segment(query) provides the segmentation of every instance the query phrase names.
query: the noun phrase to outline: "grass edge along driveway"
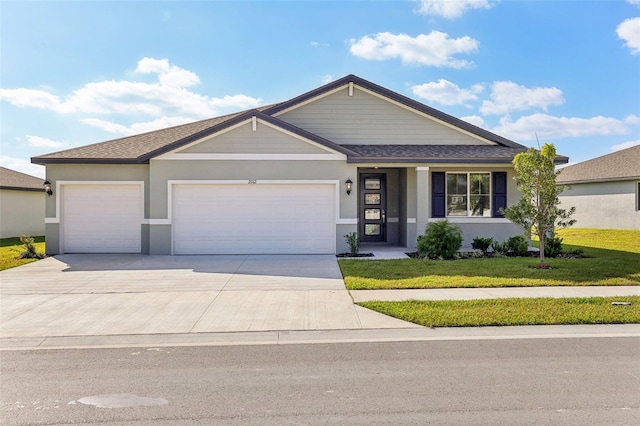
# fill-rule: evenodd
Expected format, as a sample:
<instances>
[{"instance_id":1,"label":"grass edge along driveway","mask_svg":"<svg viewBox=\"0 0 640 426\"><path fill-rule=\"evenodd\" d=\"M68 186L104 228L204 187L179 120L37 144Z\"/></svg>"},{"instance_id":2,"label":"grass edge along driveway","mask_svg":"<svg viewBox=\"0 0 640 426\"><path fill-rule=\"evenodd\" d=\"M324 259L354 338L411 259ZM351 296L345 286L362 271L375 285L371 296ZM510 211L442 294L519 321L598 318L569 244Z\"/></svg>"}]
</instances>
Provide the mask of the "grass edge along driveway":
<instances>
[{"instance_id":1,"label":"grass edge along driveway","mask_svg":"<svg viewBox=\"0 0 640 426\"><path fill-rule=\"evenodd\" d=\"M466 259L449 261L439 261L415 259L376 260L348 259L340 259L339 264L348 290L373 289L412 289L479 287L579 286L602 285L640 285L640 230L568 229L560 230L559 235L563 238L565 251L580 248L584 250L584 258L577 259L565 258L548 259L547 263L551 266L551 270L541 270L533 268L539 262L538 258L518 258L506 257Z\"/></svg>"},{"instance_id":2,"label":"grass edge along driveway","mask_svg":"<svg viewBox=\"0 0 640 426\"><path fill-rule=\"evenodd\" d=\"M14 237L12 238L6 238L0 239L0 271L3 270L8 269L30 263L35 261L38 259L16 259L23 251L23 245L20 241L20 237ZM39 236L37 237L33 237L35 242L35 246L38 252L45 252L45 236Z\"/></svg>"}]
</instances>

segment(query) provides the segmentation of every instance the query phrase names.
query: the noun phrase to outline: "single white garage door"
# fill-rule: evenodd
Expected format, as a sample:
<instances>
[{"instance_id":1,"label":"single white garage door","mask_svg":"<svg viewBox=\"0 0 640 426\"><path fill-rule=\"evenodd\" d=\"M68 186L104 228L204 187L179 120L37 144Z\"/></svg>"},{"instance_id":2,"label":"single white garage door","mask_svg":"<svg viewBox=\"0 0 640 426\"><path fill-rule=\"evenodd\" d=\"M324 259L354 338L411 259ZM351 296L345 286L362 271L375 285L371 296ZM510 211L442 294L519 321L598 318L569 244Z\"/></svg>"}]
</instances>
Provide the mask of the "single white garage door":
<instances>
[{"instance_id":1,"label":"single white garage door","mask_svg":"<svg viewBox=\"0 0 640 426\"><path fill-rule=\"evenodd\" d=\"M173 187L173 249L175 254L320 254L335 253L335 185L322 184L180 184Z\"/></svg>"},{"instance_id":2,"label":"single white garage door","mask_svg":"<svg viewBox=\"0 0 640 426\"><path fill-rule=\"evenodd\" d=\"M61 204L62 214L63 252L68 253L141 253L141 223L143 216L143 194L141 185L125 184L106 184L102 185L84 184L82 185L63 185Z\"/></svg>"}]
</instances>

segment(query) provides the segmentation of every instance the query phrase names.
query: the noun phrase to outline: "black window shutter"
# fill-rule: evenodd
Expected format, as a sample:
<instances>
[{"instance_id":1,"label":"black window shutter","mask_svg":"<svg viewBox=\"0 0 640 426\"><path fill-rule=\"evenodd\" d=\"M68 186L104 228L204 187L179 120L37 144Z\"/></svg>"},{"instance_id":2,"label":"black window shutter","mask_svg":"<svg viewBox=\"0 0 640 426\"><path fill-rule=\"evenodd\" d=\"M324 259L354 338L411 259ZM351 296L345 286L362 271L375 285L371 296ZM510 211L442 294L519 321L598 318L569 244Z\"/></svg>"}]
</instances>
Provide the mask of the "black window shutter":
<instances>
[{"instance_id":1,"label":"black window shutter","mask_svg":"<svg viewBox=\"0 0 640 426\"><path fill-rule=\"evenodd\" d=\"M432 218L444 218L446 214L445 192L446 176L445 172L432 172Z\"/></svg>"},{"instance_id":2,"label":"black window shutter","mask_svg":"<svg viewBox=\"0 0 640 426\"><path fill-rule=\"evenodd\" d=\"M493 172L492 181L493 181L492 208L492 216L500 218L504 217L499 210L507 207L507 172Z\"/></svg>"}]
</instances>

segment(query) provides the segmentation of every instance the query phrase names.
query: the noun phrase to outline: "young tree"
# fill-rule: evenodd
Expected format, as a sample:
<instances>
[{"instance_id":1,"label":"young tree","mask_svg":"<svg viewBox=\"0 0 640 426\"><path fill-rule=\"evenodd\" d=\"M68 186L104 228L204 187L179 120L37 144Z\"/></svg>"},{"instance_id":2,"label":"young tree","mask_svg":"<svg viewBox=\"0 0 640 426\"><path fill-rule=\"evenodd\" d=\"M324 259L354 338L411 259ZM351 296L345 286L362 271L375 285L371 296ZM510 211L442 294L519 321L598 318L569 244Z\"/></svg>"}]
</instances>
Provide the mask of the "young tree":
<instances>
[{"instance_id":1,"label":"young tree","mask_svg":"<svg viewBox=\"0 0 640 426\"><path fill-rule=\"evenodd\" d=\"M546 267L545 263L544 252L547 234L558 228L568 227L576 223L571 217L575 211L574 207L568 210L561 209L558 197L565 187L556 183L556 179L561 170L556 171L554 162L556 155L556 150L554 144L546 144L539 150L530 147L526 152L517 154L514 158L513 162L516 173L516 180L518 188L522 192L522 197L517 204L502 210L505 217L514 223L521 226L527 231L532 231L536 233L539 239L540 259L540 267Z\"/></svg>"}]
</instances>

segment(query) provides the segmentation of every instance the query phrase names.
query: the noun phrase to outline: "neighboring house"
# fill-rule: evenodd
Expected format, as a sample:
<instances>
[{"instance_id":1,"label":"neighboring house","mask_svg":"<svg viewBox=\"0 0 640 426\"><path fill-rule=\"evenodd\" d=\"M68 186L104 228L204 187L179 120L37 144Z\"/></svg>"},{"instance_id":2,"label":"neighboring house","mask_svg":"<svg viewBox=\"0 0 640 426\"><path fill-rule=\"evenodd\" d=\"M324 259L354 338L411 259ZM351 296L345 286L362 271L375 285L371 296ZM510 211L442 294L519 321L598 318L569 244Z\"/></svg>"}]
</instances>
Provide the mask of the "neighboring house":
<instances>
[{"instance_id":1,"label":"neighboring house","mask_svg":"<svg viewBox=\"0 0 640 426\"><path fill-rule=\"evenodd\" d=\"M26 234L33 236L41 236L45 234L45 201L46 195L43 188L43 180L39 178L2 167L0 167L0 238L17 237Z\"/></svg>"},{"instance_id":2,"label":"neighboring house","mask_svg":"<svg viewBox=\"0 0 640 426\"><path fill-rule=\"evenodd\" d=\"M640 145L629 148L577 164L565 167L558 177L558 182L567 186L559 198L563 208L577 207L574 217L577 221L575 226L583 228L624 229L640 229Z\"/></svg>"},{"instance_id":3,"label":"neighboring house","mask_svg":"<svg viewBox=\"0 0 640 426\"><path fill-rule=\"evenodd\" d=\"M350 75L285 102L256 109L32 158L33 163L45 165L55 193L47 201L46 227L47 249L50 254L73 252L138 252L154 254L330 253L349 251L344 235L356 231L364 242L389 244L412 248L429 221L447 218L463 227L467 247L474 236L491 236L501 240L524 231L499 215L499 208L515 203L520 197L514 181L513 157L527 148L358 77Z\"/></svg>"}]
</instances>

